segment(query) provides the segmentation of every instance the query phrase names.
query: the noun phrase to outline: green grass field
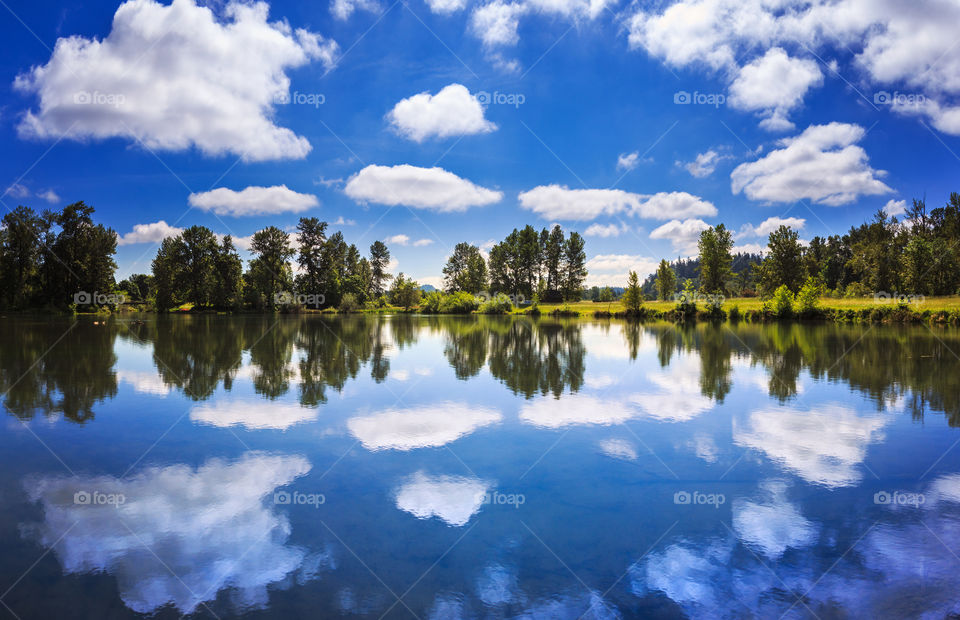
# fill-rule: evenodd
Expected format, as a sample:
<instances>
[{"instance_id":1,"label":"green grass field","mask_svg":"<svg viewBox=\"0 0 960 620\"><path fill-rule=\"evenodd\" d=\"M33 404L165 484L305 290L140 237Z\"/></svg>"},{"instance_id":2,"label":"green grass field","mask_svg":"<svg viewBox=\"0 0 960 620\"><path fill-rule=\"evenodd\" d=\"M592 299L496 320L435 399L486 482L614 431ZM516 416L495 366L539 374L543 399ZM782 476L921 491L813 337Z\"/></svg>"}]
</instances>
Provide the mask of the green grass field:
<instances>
[{"instance_id":1,"label":"green grass field","mask_svg":"<svg viewBox=\"0 0 960 620\"><path fill-rule=\"evenodd\" d=\"M592 316L597 311L621 312L625 309L621 302L601 302L581 301L567 304L540 304L540 309L543 314L547 314L566 305L581 316ZM896 305L892 302L880 303L871 298L851 299L820 298L820 306L826 309L860 309ZM944 310L960 310L960 296L949 296L947 297L929 297L920 302L910 305L910 308L918 311L929 310L933 312ZM761 299L753 297L751 298L729 298L724 301L723 308L728 311L735 305L742 312L761 309L763 303ZM659 311L668 311L676 306L676 301L645 301L643 306ZM697 306L702 309L705 305L701 303ZM524 312L520 309L514 312Z\"/></svg>"}]
</instances>

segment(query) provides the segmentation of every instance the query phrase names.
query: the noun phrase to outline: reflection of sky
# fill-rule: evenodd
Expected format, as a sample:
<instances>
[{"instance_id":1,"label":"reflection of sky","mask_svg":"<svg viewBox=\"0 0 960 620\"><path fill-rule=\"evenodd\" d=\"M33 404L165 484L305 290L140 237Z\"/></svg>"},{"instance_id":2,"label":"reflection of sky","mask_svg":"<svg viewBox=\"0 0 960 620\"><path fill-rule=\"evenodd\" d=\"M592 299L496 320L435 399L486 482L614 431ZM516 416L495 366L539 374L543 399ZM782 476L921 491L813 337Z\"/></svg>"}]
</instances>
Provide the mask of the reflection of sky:
<instances>
[{"instance_id":1,"label":"reflection of sky","mask_svg":"<svg viewBox=\"0 0 960 620\"><path fill-rule=\"evenodd\" d=\"M396 491L396 507L421 519L438 518L452 526L461 526L466 524L472 516L480 510L486 494L491 487L491 483L472 477L434 476L418 471L402 484Z\"/></svg>"},{"instance_id":2,"label":"reflection of sky","mask_svg":"<svg viewBox=\"0 0 960 620\"><path fill-rule=\"evenodd\" d=\"M476 406L461 402L442 402L403 409L390 409L377 414L353 417L347 421L348 430L370 450L392 449L401 450L441 446L455 441L479 428L500 422L503 416L494 409Z\"/></svg>"},{"instance_id":3,"label":"reflection of sky","mask_svg":"<svg viewBox=\"0 0 960 620\"><path fill-rule=\"evenodd\" d=\"M861 474L857 467L864 460L869 444L884 440L883 430L889 421L883 416L861 414L846 405L827 403L802 410L789 407L758 409L751 412L744 425L735 425L733 439L736 444L760 450L770 458L796 473L807 481L832 487L853 485L860 481Z\"/></svg>"},{"instance_id":4,"label":"reflection of sky","mask_svg":"<svg viewBox=\"0 0 960 620\"><path fill-rule=\"evenodd\" d=\"M116 577L122 600L135 612L151 613L170 603L182 613L194 612L202 602L213 600L221 589L231 588L241 607L262 606L268 602L267 586L281 582L304 566L308 552L285 544L290 534L289 520L273 506L273 492L311 469L306 458L249 453L235 463L212 458L196 470L182 464L153 468L125 480L102 476L41 477L25 482L30 499L41 503L45 520L31 529L43 546L52 546L66 574L106 572ZM75 493L121 494L125 500L120 506L75 504Z\"/></svg>"},{"instance_id":5,"label":"reflection of sky","mask_svg":"<svg viewBox=\"0 0 960 620\"><path fill-rule=\"evenodd\" d=\"M315 420L319 414L317 408L301 406L297 403L283 402L265 402L252 399L234 399L230 398L198 405L191 409L190 416L191 421L219 427L242 426L252 430L269 429L284 430L296 424Z\"/></svg>"}]
</instances>

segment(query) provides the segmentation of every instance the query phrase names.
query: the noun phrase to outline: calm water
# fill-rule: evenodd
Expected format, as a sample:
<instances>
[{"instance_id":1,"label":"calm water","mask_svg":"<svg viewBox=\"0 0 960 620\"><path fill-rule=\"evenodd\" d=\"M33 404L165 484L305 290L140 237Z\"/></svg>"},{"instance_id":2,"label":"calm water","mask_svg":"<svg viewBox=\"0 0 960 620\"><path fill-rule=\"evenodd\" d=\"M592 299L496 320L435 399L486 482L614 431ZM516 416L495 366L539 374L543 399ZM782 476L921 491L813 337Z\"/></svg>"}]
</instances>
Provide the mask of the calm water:
<instances>
[{"instance_id":1,"label":"calm water","mask_svg":"<svg viewBox=\"0 0 960 620\"><path fill-rule=\"evenodd\" d=\"M183 317L105 322L12 318L0 319L0 406L4 410L0 444L0 615L21 618L88 617L381 617L400 618L941 617L960 612L960 340L956 332L922 327L757 325L719 326L373 316L336 319L313 317Z\"/></svg>"}]
</instances>

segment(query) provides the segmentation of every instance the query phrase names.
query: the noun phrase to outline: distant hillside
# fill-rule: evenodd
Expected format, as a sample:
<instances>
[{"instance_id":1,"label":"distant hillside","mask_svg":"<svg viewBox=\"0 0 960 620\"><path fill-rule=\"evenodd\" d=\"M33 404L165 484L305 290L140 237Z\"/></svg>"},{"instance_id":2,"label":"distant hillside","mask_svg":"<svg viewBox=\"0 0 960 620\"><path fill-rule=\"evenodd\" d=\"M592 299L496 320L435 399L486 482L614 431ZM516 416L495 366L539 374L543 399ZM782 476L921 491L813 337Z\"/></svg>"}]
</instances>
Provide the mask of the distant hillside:
<instances>
[{"instance_id":1,"label":"distant hillside","mask_svg":"<svg viewBox=\"0 0 960 620\"><path fill-rule=\"evenodd\" d=\"M420 290L424 292L433 292L437 290L433 285L428 284L424 284L420 286Z\"/></svg>"}]
</instances>

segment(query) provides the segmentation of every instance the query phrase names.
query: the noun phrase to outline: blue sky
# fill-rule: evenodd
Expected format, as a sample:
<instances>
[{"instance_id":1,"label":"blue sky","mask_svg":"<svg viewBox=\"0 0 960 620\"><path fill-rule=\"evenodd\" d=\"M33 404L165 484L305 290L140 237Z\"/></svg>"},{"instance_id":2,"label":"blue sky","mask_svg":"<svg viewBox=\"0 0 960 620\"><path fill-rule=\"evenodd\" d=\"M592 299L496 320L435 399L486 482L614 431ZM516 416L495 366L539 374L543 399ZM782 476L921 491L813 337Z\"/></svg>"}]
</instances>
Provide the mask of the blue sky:
<instances>
[{"instance_id":1,"label":"blue sky","mask_svg":"<svg viewBox=\"0 0 960 620\"><path fill-rule=\"evenodd\" d=\"M936 207L946 201L960 166L960 55L951 26L960 23L960 2L924 0L905 8L861 0L783 1L775 12L759 0L695 0L632 4L610 0L448 0L285 2L255 5L137 0L123 5L114 2L12 3L0 7L5 52L0 61L0 170L3 210L23 203L40 210L82 200L97 207L96 217L121 235L118 277L147 270L162 236L196 223L242 239L268 224L291 229L302 214L324 218L365 251L375 239L387 239L398 270L439 286L441 266L455 242L467 241L486 247L519 226L559 224L586 235L591 283L622 285L630 267L645 273L661 258L688 254L700 228L722 222L737 232L737 245L754 249L781 220L801 228L801 238L845 232L884 206L894 213L915 196Z\"/></svg>"}]
</instances>

